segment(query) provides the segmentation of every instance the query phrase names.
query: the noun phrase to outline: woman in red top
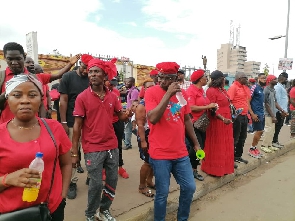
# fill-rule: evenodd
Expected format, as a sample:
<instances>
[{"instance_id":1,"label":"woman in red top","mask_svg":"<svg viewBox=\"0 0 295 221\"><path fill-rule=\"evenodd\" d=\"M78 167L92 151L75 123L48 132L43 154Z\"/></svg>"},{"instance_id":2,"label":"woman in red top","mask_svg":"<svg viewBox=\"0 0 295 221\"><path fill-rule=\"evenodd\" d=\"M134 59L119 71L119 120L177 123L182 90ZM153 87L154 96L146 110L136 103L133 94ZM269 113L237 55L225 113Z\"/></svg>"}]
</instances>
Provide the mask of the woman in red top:
<instances>
[{"instance_id":1,"label":"woman in red top","mask_svg":"<svg viewBox=\"0 0 295 221\"><path fill-rule=\"evenodd\" d=\"M191 110L192 120L193 123L197 121L203 114L209 110L214 110L212 109L217 108L217 104L215 103L210 103L210 100L207 98L205 93L202 87L206 85L207 83L207 78L205 74L204 70L198 70L194 72L193 72L191 76L191 80L192 84L190 86L186 91L188 96L188 102ZM205 180L204 179L202 175L198 174L197 167L199 165L199 161L196 157L196 154L193 148L192 148L190 144L188 148L190 160L193 169L193 173L195 178L201 181ZM204 149L205 142L206 136L206 132L201 131L196 128L194 128L195 133L197 137L201 148ZM191 143L190 139L187 137L188 141Z\"/></svg>"},{"instance_id":2,"label":"woman in red top","mask_svg":"<svg viewBox=\"0 0 295 221\"><path fill-rule=\"evenodd\" d=\"M229 105L230 105L227 93L224 87L224 76L222 72L217 70L211 73L211 78L212 80L206 92L208 99L213 103L217 103L219 108L215 113L215 115L210 115L210 123L208 128L206 132L206 138L204 152L205 150L206 155L205 159L202 163L201 169L208 174L215 176L223 176L234 172L234 152L233 129Z\"/></svg>"},{"instance_id":3,"label":"woman in red top","mask_svg":"<svg viewBox=\"0 0 295 221\"><path fill-rule=\"evenodd\" d=\"M0 125L0 135L1 133L0 145L0 214L23 209L34 206L46 201L51 184L54 162L55 158L58 157L54 175L54 180L49 198L49 202L48 206L52 216L52 221L60 221L64 220L64 214L65 200L71 177L71 168L72 168L70 151L71 143L62 127L56 120L45 119L50 128L55 138L58 149L57 151L51 137L42 121L36 116L42 101L42 86L40 82L30 75L17 75L6 83L6 98L11 111L14 115L13 119ZM37 200L30 203L22 201L22 196L24 187L30 188L37 183L32 178L40 178L39 171L27 168L33 159L34 160L36 152L42 152L45 167L43 172L41 185Z\"/></svg>"}]
</instances>

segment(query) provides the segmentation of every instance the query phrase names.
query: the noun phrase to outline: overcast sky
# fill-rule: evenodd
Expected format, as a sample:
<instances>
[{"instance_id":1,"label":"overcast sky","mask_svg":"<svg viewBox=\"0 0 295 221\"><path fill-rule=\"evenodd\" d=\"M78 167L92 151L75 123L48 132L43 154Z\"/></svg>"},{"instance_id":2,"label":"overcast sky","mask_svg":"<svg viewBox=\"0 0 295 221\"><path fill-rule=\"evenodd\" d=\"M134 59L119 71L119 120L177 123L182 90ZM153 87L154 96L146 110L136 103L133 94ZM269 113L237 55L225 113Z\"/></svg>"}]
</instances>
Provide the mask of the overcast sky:
<instances>
[{"instance_id":1,"label":"overcast sky","mask_svg":"<svg viewBox=\"0 0 295 221\"><path fill-rule=\"evenodd\" d=\"M86 0L82 1L74 0L69 1L55 0L17 0L13 1L1 1L0 40L1 49L6 42L15 41L25 46L26 34L32 31L37 31L38 39L39 53L47 54L56 49L63 55L78 53L106 54L119 57L128 57L136 63L146 65L154 65L159 62L166 61L175 61L182 66L187 65L198 67L202 66L202 55L206 55L208 59L208 69L213 70L217 68L216 55L221 43L229 43L230 19L237 25L241 25L240 45L246 47L248 51L248 60L262 61L262 67L267 62L272 72L273 66L276 74L280 72L277 67L279 58L284 56L285 38L272 41L267 38L278 35L285 35L287 18L287 0L203 0ZM295 58L295 2L291 1L290 18L289 41L288 57Z\"/></svg>"}]
</instances>

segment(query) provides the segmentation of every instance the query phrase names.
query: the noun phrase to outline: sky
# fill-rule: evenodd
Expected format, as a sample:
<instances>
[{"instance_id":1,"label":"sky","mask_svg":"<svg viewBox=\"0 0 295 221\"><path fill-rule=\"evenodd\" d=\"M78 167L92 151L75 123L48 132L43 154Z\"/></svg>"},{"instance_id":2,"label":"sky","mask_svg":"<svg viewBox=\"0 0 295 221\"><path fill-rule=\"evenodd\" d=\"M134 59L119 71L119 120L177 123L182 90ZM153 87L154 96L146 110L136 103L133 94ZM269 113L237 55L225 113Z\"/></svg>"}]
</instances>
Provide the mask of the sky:
<instances>
[{"instance_id":1,"label":"sky","mask_svg":"<svg viewBox=\"0 0 295 221\"><path fill-rule=\"evenodd\" d=\"M279 74L278 65L279 58L284 57L285 43L285 38L270 41L269 37L286 34L287 12L287 0L193 0L87 0L83 1L73 0L69 1L53 0L16 0L12 3L8 1L1 1L0 38L0 45L2 49L5 43L13 41L20 43L25 47L26 41L26 34L32 31L37 31L39 54L45 54L52 53L55 48L63 55L67 56L78 53L85 53L107 55L118 57L128 57L136 64L155 66L158 62L169 61L174 61L182 66L189 66L202 67L202 55L206 56L208 61L207 65L209 70L213 72L217 67L217 50L221 44L229 43L230 33L230 23L231 19L236 26L240 26L240 45L246 47L248 52L248 61L262 61L261 70L266 62L269 66L271 73ZM291 0L288 57L295 58L295 2ZM294 70L287 73L293 75Z\"/></svg>"}]
</instances>

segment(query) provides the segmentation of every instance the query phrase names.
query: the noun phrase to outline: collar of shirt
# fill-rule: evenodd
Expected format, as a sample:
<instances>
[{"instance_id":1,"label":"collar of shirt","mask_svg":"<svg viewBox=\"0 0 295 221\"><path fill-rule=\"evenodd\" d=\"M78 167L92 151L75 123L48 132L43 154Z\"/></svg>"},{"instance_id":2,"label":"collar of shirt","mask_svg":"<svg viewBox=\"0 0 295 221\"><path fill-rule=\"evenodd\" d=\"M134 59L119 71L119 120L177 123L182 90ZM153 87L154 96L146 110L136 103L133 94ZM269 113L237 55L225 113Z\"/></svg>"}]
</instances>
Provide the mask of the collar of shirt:
<instances>
[{"instance_id":1,"label":"collar of shirt","mask_svg":"<svg viewBox=\"0 0 295 221\"><path fill-rule=\"evenodd\" d=\"M10 75L14 75L14 74L8 66L5 71L6 76ZM25 74L29 74L29 71L25 68L24 67L24 72Z\"/></svg>"},{"instance_id":2,"label":"collar of shirt","mask_svg":"<svg viewBox=\"0 0 295 221\"><path fill-rule=\"evenodd\" d=\"M105 90L106 95L110 93L110 90L105 86L103 86L104 92ZM97 93L93 91L91 86L89 86L91 93L92 93L97 96L99 95L95 94Z\"/></svg>"}]
</instances>

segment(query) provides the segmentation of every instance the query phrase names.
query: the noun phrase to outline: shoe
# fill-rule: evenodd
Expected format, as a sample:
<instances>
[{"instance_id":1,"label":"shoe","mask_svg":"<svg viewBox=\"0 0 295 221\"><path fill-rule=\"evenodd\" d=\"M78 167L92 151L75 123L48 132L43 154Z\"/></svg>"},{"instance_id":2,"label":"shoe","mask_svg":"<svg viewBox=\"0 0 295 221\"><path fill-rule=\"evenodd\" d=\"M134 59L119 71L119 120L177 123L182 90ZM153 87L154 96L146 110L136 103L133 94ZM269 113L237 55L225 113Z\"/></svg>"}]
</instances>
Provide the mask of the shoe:
<instances>
[{"instance_id":1,"label":"shoe","mask_svg":"<svg viewBox=\"0 0 295 221\"><path fill-rule=\"evenodd\" d=\"M202 175L198 174L198 171L196 170L194 170L193 173L194 178L200 181L204 181L204 177Z\"/></svg>"},{"instance_id":2,"label":"shoe","mask_svg":"<svg viewBox=\"0 0 295 221\"><path fill-rule=\"evenodd\" d=\"M103 169L102 174L102 180L105 181L106 179L106 174L105 169Z\"/></svg>"},{"instance_id":3,"label":"shoe","mask_svg":"<svg viewBox=\"0 0 295 221\"><path fill-rule=\"evenodd\" d=\"M109 211L110 210L106 210L102 211L96 214L97 218L102 221L116 221L116 220L111 214Z\"/></svg>"},{"instance_id":4,"label":"shoe","mask_svg":"<svg viewBox=\"0 0 295 221\"><path fill-rule=\"evenodd\" d=\"M235 157L235 162L248 164L248 161L243 159L242 157Z\"/></svg>"},{"instance_id":5,"label":"shoe","mask_svg":"<svg viewBox=\"0 0 295 221\"><path fill-rule=\"evenodd\" d=\"M261 150L265 152L266 153L272 153L273 151L268 148L264 146L261 146Z\"/></svg>"},{"instance_id":6,"label":"shoe","mask_svg":"<svg viewBox=\"0 0 295 221\"><path fill-rule=\"evenodd\" d=\"M81 165L77 167L77 173L84 173L84 171L82 167L81 166Z\"/></svg>"},{"instance_id":7,"label":"shoe","mask_svg":"<svg viewBox=\"0 0 295 221\"><path fill-rule=\"evenodd\" d=\"M235 162L234 164L234 169L237 169L238 167L238 166Z\"/></svg>"},{"instance_id":8,"label":"shoe","mask_svg":"<svg viewBox=\"0 0 295 221\"><path fill-rule=\"evenodd\" d=\"M93 216L89 217L85 217L87 218L84 220L89 221L96 221L95 217Z\"/></svg>"},{"instance_id":9,"label":"shoe","mask_svg":"<svg viewBox=\"0 0 295 221\"><path fill-rule=\"evenodd\" d=\"M261 153L257 148L255 148L256 156L257 154L258 158L262 158L263 155Z\"/></svg>"},{"instance_id":10,"label":"shoe","mask_svg":"<svg viewBox=\"0 0 295 221\"><path fill-rule=\"evenodd\" d=\"M129 178L129 175L123 167L119 167L118 173L122 178L127 179Z\"/></svg>"},{"instance_id":11,"label":"shoe","mask_svg":"<svg viewBox=\"0 0 295 221\"><path fill-rule=\"evenodd\" d=\"M91 178L87 177L86 180L85 184L88 185L89 185L90 179Z\"/></svg>"},{"instance_id":12,"label":"shoe","mask_svg":"<svg viewBox=\"0 0 295 221\"><path fill-rule=\"evenodd\" d=\"M67 195L67 198L70 199L75 199L77 195L77 185L76 183L72 183L71 181Z\"/></svg>"},{"instance_id":13,"label":"shoe","mask_svg":"<svg viewBox=\"0 0 295 221\"><path fill-rule=\"evenodd\" d=\"M260 154L259 150L258 153L256 148L250 148L248 152L249 155L254 158L258 158L256 159L260 158Z\"/></svg>"},{"instance_id":14,"label":"shoe","mask_svg":"<svg viewBox=\"0 0 295 221\"><path fill-rule=\"evenodd\" d=\"M269 149L273 151L276 151L280 149L281 148L279 148L272 146L268 146Z\"/></svg>"},{"instance_id":15,"label":"shoe","mask_svg":"<svg viewBox=\"0 0 295 221\"><path fill-rule=\"evenodd\" d=\"M126 146L121 148L124 150L127 150L132 149L132 146Z\"/></svg>"},{"instance_id":16,"label":"shoe","mask_svg":"<svg viewBox=\"0 0 295 221\"><path fill-rule=\"evenodd\" d=\"M276 143L272 143L272 146L276 147L281 149L282 148L285 146L279 142L274 142Z\"/></svg>"}]
</instances>

